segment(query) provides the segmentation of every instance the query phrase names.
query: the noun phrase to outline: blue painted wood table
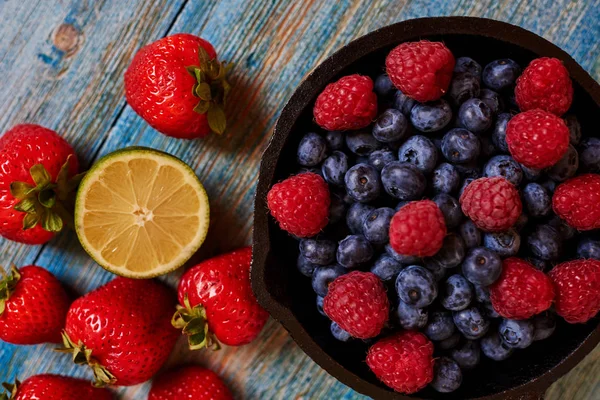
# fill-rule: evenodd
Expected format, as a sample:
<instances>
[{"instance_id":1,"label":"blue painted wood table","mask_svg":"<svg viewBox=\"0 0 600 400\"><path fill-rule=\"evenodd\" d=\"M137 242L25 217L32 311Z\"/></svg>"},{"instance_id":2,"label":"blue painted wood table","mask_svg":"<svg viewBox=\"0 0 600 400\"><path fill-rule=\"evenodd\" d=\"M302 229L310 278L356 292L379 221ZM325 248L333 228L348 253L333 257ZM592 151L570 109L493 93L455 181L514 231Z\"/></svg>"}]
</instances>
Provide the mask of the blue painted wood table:
<instances>
[{"instance_id":1,"label":"blue painted wood table","mask_svg":"<svg viewBox=\"0 0 600 400\"><path fill-rule=\"evenodd\" d=\"M469 1L385 0L298 1L288 0L154 0L107 1L79 0L0 0L0 132L20 122L38 123L56 130L73 144L85 168L107 152L130 145L148 146L170 152L191 165L204 183L211 199L212 217L209 238L195 260L249 243L252 226L252 202L259 161L281 108L301 80L315 65L352 39L390 23L421 16L456 15L484 16L518 24L543 36L567 50L595 79L600 79L600 0ZM228 105L229 125L226 134L195 141L173 140L155 132L127 106L123 94L123 73L136 50L148 42L177 31L198 34L214 44L222 59L234 61L232 102ZM168 365L193 361L213 368L221 374L240 399L358 399L363 398L328 375L307 358L278 324L271 321L256 342L241 348L191 354L180 341ZM0 264L25 265L35 263L49 269L80 295L110 280L113 276L96 265L83 251L73 233L66 232L44 246L24 246L0 240ZM0 342L0 382L46 372L89 377L86 369L74 366L66 356L53 352L50 345L19 347ZM600 348L596 349L572 372L551 387L547 399L598 399L600 388ZM145 399L149 384L119 390L121 399ZM177 281L177 273L165 279L173 285Z\"/></svg>"}]
</instances>

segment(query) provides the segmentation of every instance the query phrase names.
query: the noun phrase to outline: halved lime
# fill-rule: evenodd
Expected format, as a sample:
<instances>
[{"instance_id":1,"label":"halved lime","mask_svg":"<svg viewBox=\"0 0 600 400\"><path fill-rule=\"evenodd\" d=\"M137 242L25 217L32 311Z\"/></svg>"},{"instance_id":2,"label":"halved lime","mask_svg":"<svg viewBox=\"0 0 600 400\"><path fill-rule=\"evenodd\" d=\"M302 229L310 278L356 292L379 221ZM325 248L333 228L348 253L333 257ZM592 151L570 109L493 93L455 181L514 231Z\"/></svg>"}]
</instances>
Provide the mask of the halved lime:
<instances>
[{"instance_id":1,"label":"halved lime","mask_svg":"<svg viewBox=\"0 0 600 400\"><path fill-rule=\"evenodd\" d=\"M104 268L116 274L132 278L149 278L167 273L176 269L186 262L204 242L209 226L209 202L204 188L192 169L182 161L168 154L148 148L133 147L116 151L103 157L89 170L81 183L77 193L75 212L75 228L81 244L91 257Z\"/></svg>"}]
</instances>

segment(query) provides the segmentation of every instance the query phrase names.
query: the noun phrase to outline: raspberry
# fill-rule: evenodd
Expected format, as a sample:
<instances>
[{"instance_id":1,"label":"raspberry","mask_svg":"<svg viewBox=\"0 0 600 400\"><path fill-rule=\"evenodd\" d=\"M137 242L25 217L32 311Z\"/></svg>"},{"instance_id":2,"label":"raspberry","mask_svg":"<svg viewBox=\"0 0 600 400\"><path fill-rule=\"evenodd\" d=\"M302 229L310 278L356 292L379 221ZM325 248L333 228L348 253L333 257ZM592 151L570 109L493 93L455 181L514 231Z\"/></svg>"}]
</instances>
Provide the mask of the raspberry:
<instances>
[{"instance_id":1,"label":"raspberry","mask_svg":"<svg viewBox=\"0 0 600 400\"><path fill-rule=\"evenodd\" d=\"M506 141L509 150L514 159L527 167L537 169L547 168L559 162L566 152L569 144L569 129L562 119L546 111L536 109L518 114L509 121L506 128Z\"/></svg>"},{"instance_id":2,"label":"raspberry","mask_svg":"<svg viewBox=\"0 0 600 400\"><path fill-rule=\"evenodd\" d=\"M550 307L555 296L555 290L549 277L541 271L537 270L533 265L526 261L515 257L511 257L503 261L503 270L501 276L495 283L490 286L490 296L493 308L497 313L506 318L519 320L529 318L546 310Z\"/></svg>"},{"instance_id":3,"label":"raspberry","mask_svg":"<svg viewBox=\"0 0 600 400\"><path fill-rule=\"evenodd\" d=\"M377 114L377 97L373 90L373 83L370 77L355 74L343 77L337 81L328 85L319 95L314 106L313 112L316 123L321 127L329 131L342 130L353 130L363 128L369 125L375 118Z\"/></svg>"},{"instance_id":4,"label":"raspberry","mask_svg":"<svg viewBox=\"0 0 600 400\"><path fill-rule=\"evenodd\" d=\"M434 347L431 341L422 333L414 331L405 331L380 340L369 348L366 361L368 366L379 379L388 386L398 392L406 394L411 394L420 390L432 381L434 361L433 356Z\"/></svg>"},{"instance_id":5,"label":"raspberry","mask_svg":"<svg viewBox=\"0 0 600 400\"><path fill-rule=\"evenodd\" d=\"M290 177L272 187L267 196L267 202L270 212L280 225L280 228L297 237L308 237L316 235L327 225L330 202L329 189L323 178L314 173L307 172Z\"/></svg>"},{"instance_id":6,"label":"raspberry","mask_svg":"<svg viewBox=\"0 0 600 400\"><path fill-rule=\"evenodd\" d=\"M324 300L324 312L330 319L355 338L366 339L378 336L389 318L389 301L383 283L374 273L353 271L334 280L329 286L328 292Z\"/></svg>"},{"instance_id":7,"label":"raspberry","mask_svg":"<svg viewBox=\"0 0 600 400\"><path fill-rule=\"evenodd\" d=\"M562 263L555 267L549 274L550 277L553 282L557 292L555 308L558 315L564 318L568 323L585 323L597 314L600 310L600 261L592 259L581 259Z\"/></svg>"},{"instance_id":8,"label":"raspberry","mask_svg":"<svg viewBox=\"0 0 600 400\"><path fill-rule=\"evenodd\" d=\"M517 189L509 181L502 177L478 178L467 186L460 198L461 207L465 215L471 219L478 228L488 232L499 232L507 230L515 224L521 214L522 208L522 204Z\"/></svg>"},{"instance_id":9,"label":"raspberry","mask_svg":"<svg viewBox=\"0 0 600 400\"><path fill-rule=\"evenodd\" d=\"M390 224L389 234L391 247L399 254L403 255L423 257L435 255L441 248L447 231L443 214L435 202L428 200L414 201L402 207L393 217Z\"/></svg>"},{"instance_id":10,"label":"raspberry","mask_svg":"<svg viewBox=\"0 0 600 400\"><path fill-rule=\"evenodd\" d=\"M406 95L420 102L436 100L446 93L452 77L455 61L454 56L442 42L432 42L424 41L403 43L391 50L386 59L386 71L393 84Z\"/></svg>"},{"instance_id":11,"label":"raspberry","mask_svg":"<svg viewBox=\"0 0 600 400\"><path fill-rule=\"evenodd\" d=\"M517 80L517 84L515 90L516 101L520 109L524 111L535 109L541 109L559 116L565 113L569 108L572 102L573 96L573 87L569 74L567 70L560 60L553 58L544 57L533 60Z\"/></svg>"},{"instance_id":12,"label":"raspberry","mask_svg":"<svg viewBox=\"0 0 600 400\"><path fill-rule=\"evenodd\" d=\"M571 226L581 231L591 230L600 228L600 175L596 174L584 174L566 181L557 187L554 193L552 201L554 212Z\"/></svg>"}]
</instances>

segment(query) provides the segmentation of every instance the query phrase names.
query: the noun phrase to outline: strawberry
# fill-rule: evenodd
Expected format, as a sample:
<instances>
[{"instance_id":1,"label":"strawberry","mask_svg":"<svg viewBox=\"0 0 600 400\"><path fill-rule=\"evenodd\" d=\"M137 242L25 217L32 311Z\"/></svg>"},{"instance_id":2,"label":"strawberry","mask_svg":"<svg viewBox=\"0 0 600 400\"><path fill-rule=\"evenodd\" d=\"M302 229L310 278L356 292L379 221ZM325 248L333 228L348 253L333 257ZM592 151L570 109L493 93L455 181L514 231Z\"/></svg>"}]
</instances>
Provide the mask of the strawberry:
<instances>
[{"instance_id":1,"label":"strawberry","mask_svg":"<svg viewBox=\"0 0 600 400\"><path fill-rule=\"evenodd\" d=\"M30 377L21 383L18 381L13 385L3 384L8 393L0 394L0 400L33 400L37 399L50 400L115 400L114 395L107 389L93 387L85 380L56 375L45 374Z\"/></svg>"},{"instance_id":2,"label":"strawberry","mask_svg":"<svg viewBox=\"0 0 600 400\"><path fill-rule=\"evenodd\" d=\"M247 247L206 260L186 271L182 277L178 287L178 293L180 305L173 318L173 326L182 330L188 337L191 350L207 347L220 347L214 338L227 345L236 346L248 344L258 336L268 319L268 313L260 307L252 291L250 281L250 268L252 253L251 247Z\"/></svg>"},{"instance_id":3,"label":"strawberry","mask_svg":"<svg viewBox=\"0 0 600 400\"><path fill-rule=\"evenodd\" d=\"M189 365L168 372L153 380L153 384L148 396L148 400L194 400L198 399L207 400L233 400L233 396L228 388L221 380L217 374L210 370L199 366Z\"/></svg>"},{"instance_id":4,"label":"strawberry","mask_svg":"<svg viewBox=\"0 0 600 400\"><path fill-rule=\"evenodd\" d=\"M70 303L70 299L58 280L49 271L37 266L26 266L18 270L15 266L11 270L11 274L0 280L0 339L9 343L27 345L47 342L60 343L61 339L61 331L64 327L66 316ZM0 267L0 273L5 274Z\"/></svg>"},{"instance_id":5,"label":"strawberry","mask_svg":"<svg viewBox=\"0 0 600 400\"><path fill-rule=\"evenodd\" d=\"M28 244L42 244L48 241L71 220L70 213L73 207L73 199L70 195L76 187L82 175L78 175L78 161L73 149L67 142L52 130L34 124L22 124L14 127L5 133L0 139L0 180L0 235L10 240Z\"/></svg>"},{"instance_id":6,"label":"strawberry","mask_svg":"<svg viewBox=\"0 0 600 400\"><path fill-rule=\"evenodd\" d=\"M153 280L135 280L120 277L76 300L68 311L65 329L63 333L63 348L57 350L66 353L72 353L74 363L89 365L95 374L95 386L103 386L107 384L126 386L134 385L148 380L157 372L167 359L179 335L170 325L170 318L177 299L169 288Z\"/></svg>"},{"instance_id":7,"label":"strawberry","mask_svg":"<svg viewBox=\"0 0 600 400\"><path fill-rule=\"evenodd\" d=\"M190 139L207 136L211 131L220 134L225 130L226 122L224 107L230 88L225 76L232 64L218 62L215 50L209 42L191 34L175 34L158 40L140 49L134 57L125 74L125 92L127 101L134 111L159 132L172 137Z\"/></svg>"}]
</instances>

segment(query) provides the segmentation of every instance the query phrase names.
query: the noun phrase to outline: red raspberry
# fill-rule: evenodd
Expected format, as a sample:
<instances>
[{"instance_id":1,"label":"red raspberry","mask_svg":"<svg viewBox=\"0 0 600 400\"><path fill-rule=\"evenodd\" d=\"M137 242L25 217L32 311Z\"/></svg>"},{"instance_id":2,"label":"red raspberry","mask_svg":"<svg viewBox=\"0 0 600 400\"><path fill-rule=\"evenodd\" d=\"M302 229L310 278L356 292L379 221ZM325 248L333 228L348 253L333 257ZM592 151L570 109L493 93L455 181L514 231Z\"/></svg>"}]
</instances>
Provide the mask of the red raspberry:
<instances>
[{"instance_id":1,"label":"red raspberry","mask_svg":"<svg viewBox=\"0 0 600 400\"><path fill-rule=\"evenodd\" d=\"M389 234L391 247L399 254L423 257L435 255L441 248L447 231L443 214L436 204L430 200L412 201L401 208L393 217L390 224Z\"/></svg>"},{"instance_id":2,"label":"red raspberry","mask_svg":"<svg viewBox=\"0 0 600 400\"><path fill-rule=\"evenodd\" d=\"M502 177L492 177L488 178L479 178L469 184L465 189L460 198L460 202L463 213L473 221L476 226L485 231L490 232L498 232L507 230L515 224L521 214L522 208L522 204L517 189L509 181Z\"/></svg>"},{"instance_id":3,"label":"red raspberry","mask_svg":"<svg viewBox=\"0 0 600 400\"><path fill-rule=\"evenodd\" d=\"M519 320L529 318L546 310L550 307L555 296L555 290L549 277L541 271L537 270L533 265L526 261L515 257L511 257L503 261L503 270L499 279L490 286L490 296L493 308L497 313L506 318Z\"/></svg>"},{"instance_id":4,"label":"red raspberry","mask_svg":"<svg viewBox=\"0 0 600 400\"><path fill-rule=\"evenodd\" d=\"M600 228L600 175L596 174L585 174L573 178L563 183L556 188L553 197L553 206L554 212L571 226L581 231L591 230Z\"/></svg>"},{"instance_id":5,"label":"red raspberry","mask_svg":"<svg viewBox=\"0 0 600 400\"><path fill-rule=\"evenodd\" d=\"M324 299L323 310L328 317L355 338L366 339L378 336L389 318L389 301L384 287L380 279L374 273L354 271L336 278L329 286L327 295Z\"/></svg>"},{"instance_id":6,"label":"red raspberry","mask_svg":"<svg viewBox=\"0 0 600 400\"><path fill-rule=\"evenodd\" d=\"M319 233L328 223L330 200L329 188L323 178L314 173L309 172L290 177L272 187L267 196L267 202L270 212L280 225L280 228L297 237L310 237Z\"/></svg>"},{"instance_id":7,"label":"red raspberry","mask_svg":"<svg viewBox=\"0 0 600 400\"><path fill-rule=\"evenodd\" d=\"M432 381L434 361L433 356L434 347L431 341L420 332L412 331L403 331L403 332L381 339L368 350L366 362L374 374L386 385L398 392L406 394L412 394L422 389Z\"/></svg>"},{"instance_id":8,"label":"red raspberry","mask_svg":"<svg viewBox=\"0 0 600 400\"><path fill-rule=\"evenodd\" d=\"M564 120L546 111L537 109L520 113L513 117L508 123L506 129L506 141L510 152L514 159L529 168L540 169L549 167L557 163L567 151L569 143L569 130Z\"/></svg>"},{"instance_id":9,"label":"red raspberry","mask_svg":"<svg viewBox=\"0 0 600 400\"><path fill-rule=\"evenodd\" d=\"M451 80L455 63L454 57L450 50L441 42L431 42L425 40L417 42L409 42L403 43L393 49L386 58L386 71L393 84L406 95L420 102L436 100L443 96L447 90Z\"/></svg>"},{"instance_id":10,"label":"red raspberry","mask_svg":"<svg viewBox=\"0 0 600 400\"><path fill-rule=\"evenodd\" d=\"M597 314L600 310L600 261L592 259L582 259L561 263L548 273L553 282L557 292L555 308L557 313L569 323L585 323Z\"/></svg>"},{"instance_id":11,"label":"red raspberry","mask_svg":"<svg viewBox=\"0 0 600 400\"><path fill-rule=\"evenodd\" d=\"M572 102L573 96L573 87L569 74L567 70L560 60L553 58L544 57L533 60L517 80L517 84L515 90L515 95L516 101L520 109L524 111L535 109L541 109L559 116L565 113L569 108Z\"/></svg>"},{"instance_id":12,"label":"red raspberry","mask_svg":"<svg viewBox=\"0 0 600 400\"><path fill-rule=\"evenodd\" d=\"M367 126L375 119L377 112L377 97L373 90L373 83L371 78L357 74L347 76L343 77L337 81L328 85L319 95L314 106L313 112L316 123L321 127L329 131L338 130L353 130L363 128Z\"/></svg>"}]
</instances>

